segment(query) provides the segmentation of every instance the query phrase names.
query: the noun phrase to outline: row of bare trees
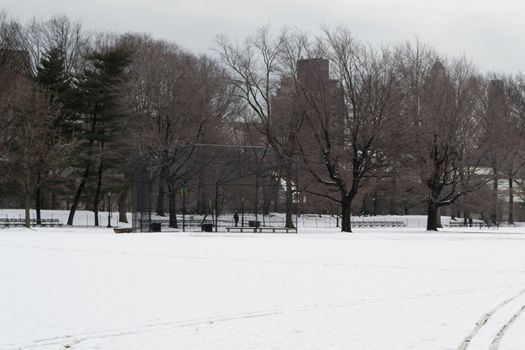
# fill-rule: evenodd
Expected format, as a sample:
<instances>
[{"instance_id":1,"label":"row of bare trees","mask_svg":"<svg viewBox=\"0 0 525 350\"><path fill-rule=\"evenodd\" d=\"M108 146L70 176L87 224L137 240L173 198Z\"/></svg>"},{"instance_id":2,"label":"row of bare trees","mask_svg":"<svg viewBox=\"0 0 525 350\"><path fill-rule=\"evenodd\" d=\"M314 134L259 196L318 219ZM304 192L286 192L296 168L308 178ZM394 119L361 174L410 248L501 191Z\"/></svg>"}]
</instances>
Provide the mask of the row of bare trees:
<instances>
[{"instance_id":1,"label":"row of bare trees","mask_svg":"<svg viewBox=\"0 0 525 350\"><path fill-rule=\"evenodd\" d=\"M297 157L302 160L304 177L302 191L337 202L341 209L343 231L351 232L350 216L355 209L355 200L380 184L398 180L396 186L427 206L427 230L436 230L440 225L439 208L460 204L465 195L484 190L489 182L493 183L491 221L497 221L498 183L502 176L509 177L509 222L513 222L512 213L513 184L519 183L525 157L522 147L525 117L523 113L524 89L522 76L512 77L481 73L466 58L450 59L439 55L431 48L419 42L403 44L395 47L376 49L357 40L346 28L324 29L320 36L311 37L303 33L284 30L274 37L265 26L242 43L234 43L224 38L218 40L219 53L240 98L244 100L270 145L279 153L287 157ZM465 217L469 217L471 208L463 203Z\"/></svg>"},{"instance_id":2,"label":"row of bare trees","mask_svg":"<svg viewBox=\"0 0 525 350\"><path fill-rule=\"evenodd\" d=\"M441 207L468 218L475 214L492 223L501 221L501 183L507 181L508 223L514 222L514 189L525 187L523 140L525 129L525 77L482 73L465 57L450 59L417 41L390 47L375 48L356 39L347 28L323 29L318 37L285 29L275 36L266 26L239 43L219 36L216 47L217 58L198 56L173 44L141 34L113 35L87 32L64 16L23 25L11 19L5 11L0 13L0 142L3 197L16 195L24 204L29 225L29 208L36 207L39 221L41 207L70 209L68 224L72 224L77 208L93 209L97 225L99 209L106 209L108 194L116 195L120 217L125 222L130 200L132 153L143 152L162 160L154 187L157 215L175 214L176 195L187 178L187 166L174 166L169 160L191 157L193 144L266 144L287 164L279 175L286 185L286 227L293 227L292 213L294 205L305 195L319 197L319 206L339 207L343 231L351 232L351 215L359 212L370 197L375 205L381 193L409 208L426 206L428 230L438 229ZM299 194L294 180L297 159L300 165Z\"/></svg>"},{"instance_id":3,"label":"row of bare trees","mask_svg":"<svg viewBox=\"0 0 525 350\"><path fill-rule=\"evenodd\" d=\"M173 44L144 35L134 34L119 35L85 32L79 23L71 22L67 17L55 17L48 20L34 20L24 25L12 20L4 10L0 15L0 142L2 184L2 198L16 197L26 209L26 226L30 224L29 208L36 208L39 224L41 208L69 210L68 224L73 224L76 210L82 208L94 211L94 223L99 226L99 209L114 210L109 206L111 194L118 199L119 220L126 222L126 213L130 211L130 195L132 183L132 152L156 152L173 156L175 146L199 142L220 143L225 122L238 107L233 103L233 93L222 68L211 57L195 55ZM165 198L166 188L170 198L176 194L179 173L165 173L161 170L162 175L158 185L159 198Z\"/></svg>"}]
</instances>

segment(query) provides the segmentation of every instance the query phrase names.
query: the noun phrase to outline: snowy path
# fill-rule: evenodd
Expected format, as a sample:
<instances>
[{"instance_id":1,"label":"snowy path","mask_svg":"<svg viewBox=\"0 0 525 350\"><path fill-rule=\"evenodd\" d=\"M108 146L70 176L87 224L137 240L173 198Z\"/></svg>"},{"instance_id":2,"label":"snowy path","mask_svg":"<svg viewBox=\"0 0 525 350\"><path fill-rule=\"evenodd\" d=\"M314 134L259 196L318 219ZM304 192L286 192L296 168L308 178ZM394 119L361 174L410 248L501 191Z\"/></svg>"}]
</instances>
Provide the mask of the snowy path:
<instances>
[{"instance_id":1,"label":"snowy path","mask_svg":"<svg viewBox=\"0 0 525 350\"><path fill-rule=\"evenodd\" d=\"M218 234L145 234L115 235L104 230L76 229L19 230L0 230L0 349L331 349L479 349L518 350L525 344L524 320L525 290L525 235L496 233L457 234L391 230L385 233L369 230L354 235L328 234L318 231L296 235Z\"/></svg>"}]
</instances>

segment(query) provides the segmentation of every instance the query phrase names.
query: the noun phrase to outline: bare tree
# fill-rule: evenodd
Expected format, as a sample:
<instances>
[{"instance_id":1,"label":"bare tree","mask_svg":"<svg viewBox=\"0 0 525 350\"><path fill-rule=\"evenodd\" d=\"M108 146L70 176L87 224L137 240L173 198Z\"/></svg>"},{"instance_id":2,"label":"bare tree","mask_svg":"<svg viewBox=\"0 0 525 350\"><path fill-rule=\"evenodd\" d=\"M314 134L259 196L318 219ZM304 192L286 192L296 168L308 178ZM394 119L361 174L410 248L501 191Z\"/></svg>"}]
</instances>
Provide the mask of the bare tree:
<instances>
[{"instance_id":1,"label":"bare tree","mask_svg":"<svg viewBox=\"0 0 525 350\"><path fill-rule=\"evenodd\" d=\"M41 94L37 85L22 74L17 74L11 86L13 103L2 112L8 114L12 122L0 131L0 137L2 150L3 176L4 181L10 182L16 185L21 194L21 199L24 204L25 212L25 226L30 227L30 216L29 211L35 190L40 184L39 173L51 173L63 168L67 154L61 146L55 143L56 134L52 124L53 116L49 108L47 98Z\"/></svg>"},{"instance_id":2,"label":"bare tree","mask_svg":"<svg viewBox=\"0 0 525 350\"><path fill-rule=\"evenodd\" d=\"M292 159L298 150L296 137L300 123L290 122L285 129L275 127L282 124L280 117L273 112L272 99L276 93L279 85L279 80L283 72L283 53L288 39L286 29L274 38L271 34L268 26L259 29L253 37L248 37L242 45L234 44L224 37L219 37L217 41L218 51L224 65L228 71L231 83L235 88L237 97L243 100L249 108L250 113L247 118L251 121L256 120L252 124L265 138L274 151L286 160L288 165L283 171L286 184L286 213L285 227L294 228L292 214L293 209L292 196L293 188L292 179L293 163Z\"/></svg>"},{"instance_id":3,"label":"bare tree","mask_svg":"<svg viewBox=\"0 0 525 350\"><path fill-rule=\"evenodd\" d=\"M477 104L483 90L478 76L471 64L464 59L458 60L447 66L433 54L431 50L407 44L398 53L399 70L402 77L401 88L404 94L404 123L407 129L406 145L402 156L404 160L406 175L418 178L424 190L427 204L427 230L437 230L439 224L439 208L453 204L458 198L479 188L488 181L479 171L484 158L486 143L482 141L480 127L481 110Z\"/></svg>"},{"instance_id":4,"label":"bare tree","mask_svg":"<svg viewBox=\"0 0 525 350\"><path fill-rule=\"evenodd\" d=\"M171 226L177 227L175 201L176 193L185 180L189 166L180 159L189 159L192 153L185 145L191 146L199 142L207 142L212 143L220 137L225 120L229 118L233 97L224 73L215 62L206 56L198 57L177 47L176 45L160 41L156 41L148 37L128 37L129 44L134 46L135 58L132 68L133 88L129 97L135 110L136 119L133 127L135 138L138 142L140 152L148 152L162 163L158 167L157 200L156 210L158 215L165 215L166 188L167 192Z\"/></svg>"},{"instance_id":5,"label":"bare tree","mask_svg":"<svg viewBox=\"0 0 525 350\"><path fill-rule=\"evenodd\" d=\"M21 31L20 44L27 53L29 57L30 68L32 75L36 75L38 67L45 53L55 48L59 49L63 54L65 65L65 71L67 74L80 73L86 64L86 57L90 48L90 38L82 29L80 22L73 22L65 16L55 16L46 21L34 19L27 24Z\"/></svg>"},{"instance_id":6,"label":"bare tree","mask_svg":"<svg viewBox=\"0 0 525 350\"><path fill-rule=\"evenodd\" d=\"M514 223L514 185L516 183L522 194L525 192L525 184L523 171L525 167L524 139L525 133L525 78L521 73L513 77L508 77L505 82L506 86L507 105L509 116L509 123L505 132L506 145L505 150L509 153L510 157L507 167L508 185L509 189L508 194L509 200L508 221L509 225Z\"/></svg>"},{"instance_id":7,"label":"bare tree","mask_svg":"<svg viewBox=\"0 0 525 350\"><path fill-rule=\"evenodd\" d=\"M324 43L327 55L334 69L335 81L329 78L328 61L318 60L308 78L299 79L306 122L301 144L304 163L309 173L321 184L325 186L325 190L321 192L311 192L339 203L341 207L342 221L341 228L343 232L351 232L351 215L354 201L362 189L372 179L388 176L391 166L390 160L400 135L397 126L398 110L396 92L396 80L391 53L386 49L377 52L355 40L346 28L339 28L333 31L325 30Z\"/></svg>"}]
</instances>

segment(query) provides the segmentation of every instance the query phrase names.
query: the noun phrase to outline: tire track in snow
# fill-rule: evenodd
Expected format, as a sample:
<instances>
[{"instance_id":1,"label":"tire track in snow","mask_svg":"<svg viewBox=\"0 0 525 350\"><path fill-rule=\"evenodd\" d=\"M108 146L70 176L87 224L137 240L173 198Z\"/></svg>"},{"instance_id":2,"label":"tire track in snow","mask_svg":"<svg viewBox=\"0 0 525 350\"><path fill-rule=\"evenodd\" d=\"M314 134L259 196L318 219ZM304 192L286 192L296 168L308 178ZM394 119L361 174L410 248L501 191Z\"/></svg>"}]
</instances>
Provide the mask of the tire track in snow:
<instances>
[{"instance_id":1,"label":"tire track in snow","mask_svg":"<svg viewBox=\"0 0 525 350\"><path fill-rule=\"evenodd\" d=\"M284 308L269 309L257 311L199 318L184 321L172 322L164 322L133 326L122 328L95 330L66 335L38 339L21 343L16 343L0 344L0 350L17 350L32 349L47 346L67 347L72 348L73 346L86 341L109 338L126 336L171 329L207 325L211 325L217 323L247 319L273 316L293 312L305 312L327 308L338 308L356 305L361 305L369 303L385 302L389 302L393 300L404 299L414 300L414 299L437 298L450 295L467 294L479 291L476 289L460 289L458 290L451 290L440 293L427 293L399 296L384 298L372 298L361 299L343 302L321 303Z\"/></svg>"},{"instance_id":2,"label":"tire track in snow","mask_svg":"<svg viewBox=\"0 0 525 350\"><path fill-rule=\"evenodd\" d=\"M515 321L525 310L525 305L523 305L510 319L500 330L494 338L489 349L490 350L497 350L499 347L501 340L505 334L508 329Z\"/></svg>"},{"instance_id":3,"label":"tire track in snow","mask_svg":"<svg viewBox=\"0 0 525 350\"><path fill-rule=\"evenodd\" d=\"M70 347L85 341L108 338L125 336L157 331L167 329L190 327L215 324L216 323L271 316L293 312L302 312L325 308L335 308L366 303L370 301L369 299L361 299L347 302L321 303L295 307L270 309L258 311L206 317L183 321L175 322L164 322L121 328L91 331L74 334L39 339L25 343L0 344L0 350L16 350L31 349L46 346L65 346Z\"/></svg>"},{"instance_id":4,"label":"tire track in snow","mask_svg":"<svg viewBox=\"0 0 525 350\"><path fill-rule=\"evenodd\" d=\"M525 288L518 293L514 296L510 298L505 300L499 304L491 310L483 315L476 323L476 324L468 336L464 340L458 348L458 350L464 350L468 348L473 339L487 323L495 313L502 309L505 306L516 299L525 294ZM491 344L498 343L494 349L492 344L489 350L495 350L499 346L499 342L510 324L525 310L525 304L513 317L500 331Z\"/></svg>"}]
</instances>

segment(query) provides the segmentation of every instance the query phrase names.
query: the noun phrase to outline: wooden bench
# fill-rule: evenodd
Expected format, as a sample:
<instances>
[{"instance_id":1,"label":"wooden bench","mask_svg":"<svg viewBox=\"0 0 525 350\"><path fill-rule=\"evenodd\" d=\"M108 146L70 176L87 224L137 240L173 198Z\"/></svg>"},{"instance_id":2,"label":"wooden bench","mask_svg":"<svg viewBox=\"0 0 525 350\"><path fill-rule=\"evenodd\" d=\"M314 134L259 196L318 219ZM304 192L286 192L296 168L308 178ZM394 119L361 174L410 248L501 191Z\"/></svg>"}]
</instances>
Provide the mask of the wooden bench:
<instances>
[{"instance_id":1,"label":"wooden bench","mask_svg":"<svg viewBox=\"0 0 525 350\"><path fill-rule=\"evenodd\" d=\"M25 224L25 219L23 218L14 219L12 218L0 218L0 226L6 226L4 227L15 226L24 226ZM50 227L59 226L63 226L63 224L57 219L41 219L41 223L40 226L52 226ZM30 219L30 225L33 226L37 225L37 220L35 219Z\"/></svg>"},{"instance_id":2,"label":"wooden bench","mask_svg":"<svg viewBox=\"0 0 525 350\"><path fill-rule=\"evenodd\" d=\"M130 227L125 227L127 228L115 228L113 229L115 233L119 234L124 233L132 233L133 231L134 230Z\"/></svg>"},{"instance_id":3,"label":"wooden bench","mask_svg":"<svg viewBox=\"0 0 525 350\"><path fill-rule=\"evenodd\" d=\"M353 228L354 227L406 227L406 223L403 221L385 221L365 220L357 220L351 222Z\"/></svg>"},{"instance_id":4,"label":"wooden bench","mask_svg":"<svg viewBox=\"0 0 525 350\"><path fill-rule=\"evenodd\" d=\"M57 226L63 226L63 224L57 219L42 219L41 222L41 226L50 226L52 227ZM34 220L34 224L36 224L36 220Z\"/></svg>"},{"instance_id":5,"label":"wooden bench","mask_svg":"<svg viewBox=\"0 0 525 350\"><path fill-rule=\"evenodd\" d=\"M468 224L463 223L465 222L460 221L456 222L454 221L450 221L448 225L450 227L468 227Z\"/></svg>"},{"instance_id":6,"label":"wooden bench","mask_svg":"<svg viewBox=\"0 0 525 350\"><path fill-rule=\"evenodd\" d=\"M468 223L466 224L462 221L451 221L448 223L448 227L478 227L480 228L485 227L489 228L494 227L499 227L499 224L493 225L495 224L488 224L482 221L473 221L472 223Z\"/></svg>"},{"instance_id":7,"label":"wooden bench","mask_svg":"<svg viewBox=\"0 0 525 350\"><path fill-rule=\"evenodd\" d=\"M266 232L270 232L274 233L279 232L285 233L283 232L289 233L290 231L294 232L297 230L283 227L226 227L227 232L235 231L244 232L255 232L253 233L260 232L258 233Z\"/></svg>"},{"instance_id":8,"label":"wooden bench","mask_svg":"<svg viewBox=\"0 0 525 350\"><path fill-rule=\"evenodd\" d=\"M234 231L245 232L256 232L256 228L254 227L245 227L237 226L239 227L232 226L234 227L226 227L227 232Z\"/></svg>"},{"instance_id":9,"label":"wooden bench","mask_svg":"<svg viewBox=\"0 0 525 350\"><path fill-rule=\"evenodd\" d=\"M296 232L296 230L294 227L293 229L284 227L261 227L257 228L257 230L262 233L263 232L269 232L271 231L273 233L279 232L284 233L284 232L288 233L291 231Z\"/></svg>"}]
</instances>

